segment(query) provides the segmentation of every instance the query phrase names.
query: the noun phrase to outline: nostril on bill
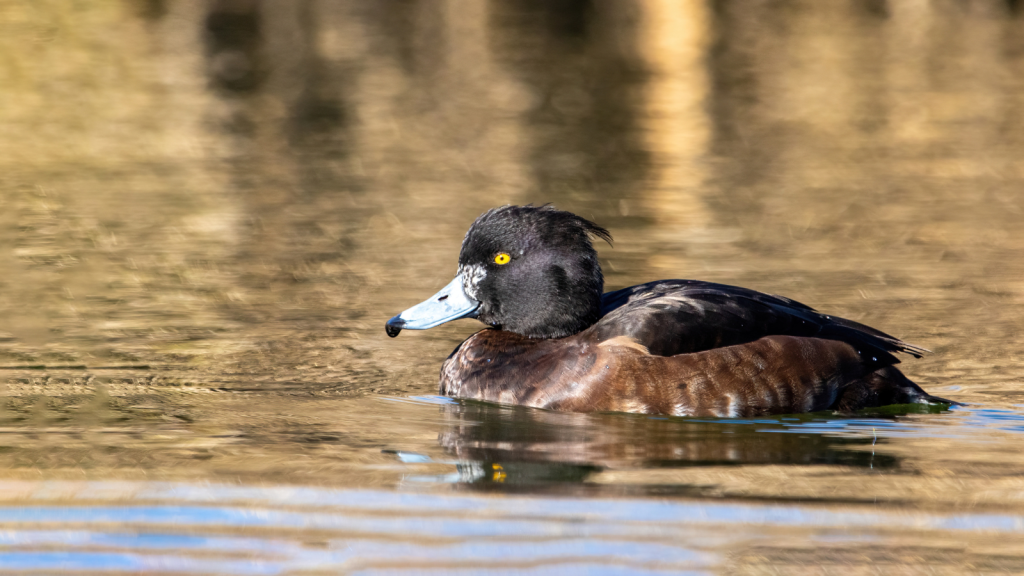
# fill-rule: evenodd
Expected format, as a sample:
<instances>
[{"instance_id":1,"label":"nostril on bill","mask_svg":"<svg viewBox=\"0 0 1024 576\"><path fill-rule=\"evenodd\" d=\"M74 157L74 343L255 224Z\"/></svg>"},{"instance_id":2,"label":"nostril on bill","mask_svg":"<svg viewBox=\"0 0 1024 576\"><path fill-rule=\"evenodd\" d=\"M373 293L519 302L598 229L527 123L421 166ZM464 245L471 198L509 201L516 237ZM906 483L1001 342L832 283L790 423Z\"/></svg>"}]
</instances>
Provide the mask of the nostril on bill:
<instances>
[{"instance_id":1,"label":"nostril on bill","mask_svg":"<svg viewBox=\"0 0 1024 576\"><path fill-rule=\"evenodd\" d=\"M444 295L439 298L438 297L438 301L443 301L447 299L448 297L448 295Z\"/></svg>"}]
</instances>

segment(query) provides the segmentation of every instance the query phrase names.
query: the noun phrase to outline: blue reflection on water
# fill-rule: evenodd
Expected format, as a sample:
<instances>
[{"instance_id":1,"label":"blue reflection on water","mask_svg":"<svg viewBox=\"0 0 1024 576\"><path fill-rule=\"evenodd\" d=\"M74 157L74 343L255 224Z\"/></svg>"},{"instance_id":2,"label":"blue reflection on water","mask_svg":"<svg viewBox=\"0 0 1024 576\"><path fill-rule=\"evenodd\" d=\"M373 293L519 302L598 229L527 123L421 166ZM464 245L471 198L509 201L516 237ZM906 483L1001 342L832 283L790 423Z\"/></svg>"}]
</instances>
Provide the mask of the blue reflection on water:
<instances>
[{"instance_id":1,"label":"blue reflection on water","mask_svg":"<svg viewBox=\"0 0 1024 576\"><path fill-rule=\"evenodd\" d=\"M272 574L301 569L385 569L399 559L454 568L534 566L606 566L608 574L706 569L722 560L699 543L698 535L716 533L721 539L752 525L762 534L765 526L841 529L980 531L996 534L1024 534L1024 517L1007 514L934 513L876 510L837 510L796 505L771 505L629 499L588 500L568 498L488 497L302 487L256 487L162 483L117 483L121 496L104 482L41 482L33 493L76 494L53 505L0 506L0 547L0 569L216 572ZM91 504L75 506L75 499Z\"/></svg>"},{"instance_id":2,"label":"blue reflection on water","mask_svg":"<svg viewBox=\"0 0 1024 576\"><path fill-rule=\"evenodd\" d=\"M172 556L141 556L129 553L95 552L12 552L8 551L0 555L0 569L9 570L56 570L151 571L206 572L249 574L274 574L281 573L285 567L280 565L267 565L261 562L186 559Z\"/></svg>"}]
</instances>

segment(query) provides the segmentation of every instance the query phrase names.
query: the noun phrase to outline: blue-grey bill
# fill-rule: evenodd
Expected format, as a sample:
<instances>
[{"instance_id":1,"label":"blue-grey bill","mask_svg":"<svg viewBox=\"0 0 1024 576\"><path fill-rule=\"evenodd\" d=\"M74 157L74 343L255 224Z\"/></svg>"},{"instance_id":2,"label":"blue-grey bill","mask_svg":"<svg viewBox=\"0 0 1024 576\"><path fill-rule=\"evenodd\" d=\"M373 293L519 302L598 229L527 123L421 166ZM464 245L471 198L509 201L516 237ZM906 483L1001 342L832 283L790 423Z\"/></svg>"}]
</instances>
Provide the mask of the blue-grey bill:
<instances>
[{"instance_id":1,"label":"blue-grey bill","mask_svg":"<svg viewBox=\"0 0 1024 576\"><path fill-rule=\"evenodd\" d=\"M430 298L423 302L406 310L386 322L386 332L391 337L396 337L402 329L410 329L419 330L428 329L453 320L469 317L475 317L479 302L466 295L463 286L463 279L461 274L455 277L450 283Z\"/></svg>"}]
</instances>

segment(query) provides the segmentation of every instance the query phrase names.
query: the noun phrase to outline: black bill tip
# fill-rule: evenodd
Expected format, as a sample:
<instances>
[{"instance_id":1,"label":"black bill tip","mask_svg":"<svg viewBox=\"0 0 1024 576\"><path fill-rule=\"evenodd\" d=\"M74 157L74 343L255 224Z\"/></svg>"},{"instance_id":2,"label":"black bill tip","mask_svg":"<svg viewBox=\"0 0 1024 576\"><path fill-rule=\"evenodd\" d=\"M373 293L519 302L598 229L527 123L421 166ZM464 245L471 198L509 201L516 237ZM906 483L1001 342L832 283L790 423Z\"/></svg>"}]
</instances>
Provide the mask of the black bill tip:
<instances>
[{"instance_id":1,"label":"black bill tip","mask_svg":"<svg viewBox=\"0 0 1024 576\"><path fill-rule=\"evenodd\" d=\"M400 316L396 316L387 321L385 329L388 336L392 338L397 337L405 325L405 321L400 318Z\"/></svg>"}]
</instances>

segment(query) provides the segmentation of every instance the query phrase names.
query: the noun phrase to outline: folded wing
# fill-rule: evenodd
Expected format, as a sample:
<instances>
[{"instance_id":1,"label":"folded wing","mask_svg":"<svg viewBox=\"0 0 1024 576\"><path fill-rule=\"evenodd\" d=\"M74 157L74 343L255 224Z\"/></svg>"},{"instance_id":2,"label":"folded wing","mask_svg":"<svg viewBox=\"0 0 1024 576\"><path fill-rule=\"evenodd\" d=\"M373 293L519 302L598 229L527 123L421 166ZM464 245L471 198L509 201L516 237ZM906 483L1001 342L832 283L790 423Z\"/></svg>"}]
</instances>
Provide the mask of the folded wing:
<instances>
[{"instance_id":1,"label":"folded wing","mask_svg":"<svg viewBox=\"0 0 1024 576\"><path fill-rule=\"evenodd\" d=\"M704 351L726 346L748 343L769 335L782 335L811 337L848 343L859 353L875 359L870 363L878 365L890 365L900 362L892 353L903 352L919 357L927 351L873 328L839 317L821 314L800 302L743 288L693 280L665 280L635 286L604 294L602 301L603 318L593 328L601 341L624 335L647 347L651 354L665 356Z\"/></svg>"}]
</instances>

